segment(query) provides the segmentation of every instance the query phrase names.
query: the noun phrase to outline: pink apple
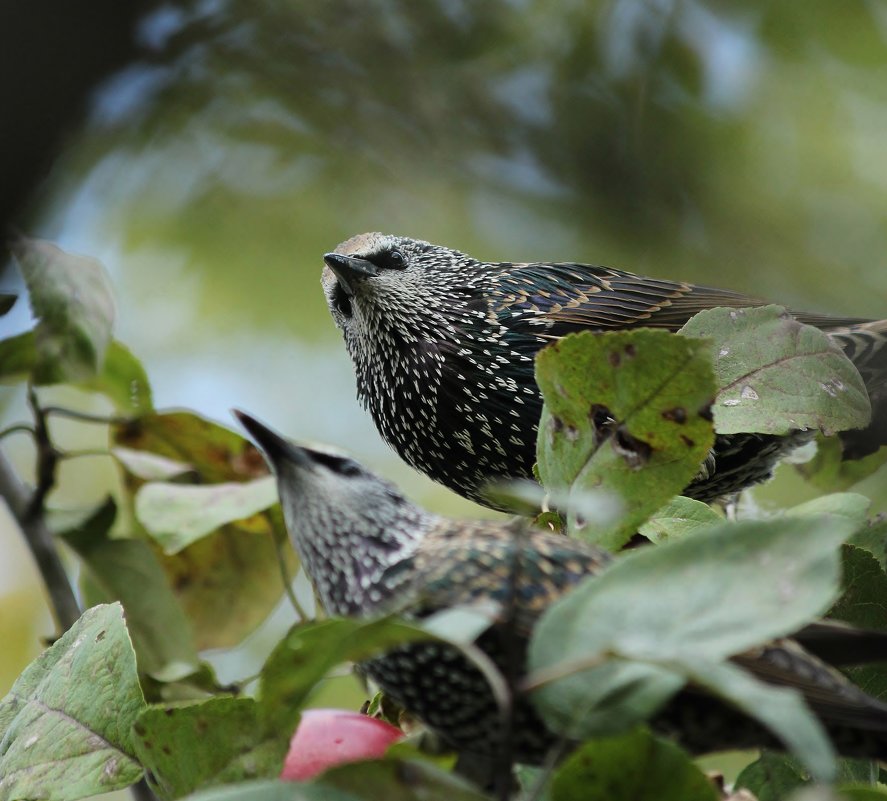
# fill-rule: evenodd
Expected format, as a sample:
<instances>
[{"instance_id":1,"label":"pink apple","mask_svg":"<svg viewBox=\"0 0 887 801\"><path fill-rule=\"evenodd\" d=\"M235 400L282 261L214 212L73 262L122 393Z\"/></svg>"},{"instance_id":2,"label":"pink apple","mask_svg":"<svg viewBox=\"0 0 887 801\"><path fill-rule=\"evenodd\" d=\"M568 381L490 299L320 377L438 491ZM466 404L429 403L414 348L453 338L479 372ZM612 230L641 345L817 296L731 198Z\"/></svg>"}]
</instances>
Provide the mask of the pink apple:
<instances>
[{"instance_id":1,"label":"pink apple","mask_svg":"<svg viewBox=\"0 0 887 801\"><path fill-rule=\"evenodd\" d=\"M338 709L307 709L302 712L300 722L292 738L280 778L287 780L305 781L329 768L344 763L382 756L389 745L402 738L403 734L399 729L385 722L359 713Z\"/></svg>"}]
</instances>

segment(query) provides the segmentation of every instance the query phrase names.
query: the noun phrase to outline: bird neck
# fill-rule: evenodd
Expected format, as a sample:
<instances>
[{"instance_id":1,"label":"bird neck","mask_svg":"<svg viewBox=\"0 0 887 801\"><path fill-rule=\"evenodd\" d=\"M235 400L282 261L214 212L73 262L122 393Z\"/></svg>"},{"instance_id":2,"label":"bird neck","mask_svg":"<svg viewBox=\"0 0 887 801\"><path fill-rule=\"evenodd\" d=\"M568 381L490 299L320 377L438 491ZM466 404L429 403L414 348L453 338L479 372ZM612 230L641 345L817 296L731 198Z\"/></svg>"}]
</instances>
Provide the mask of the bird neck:
<instances>
[{"instance_id":1,"label":"bird neck","mask_svg":"<svg viewBox=\"0 0 887 801\"><path fill-rule=\"evenodd\" d=\"M338 616L371 616L386 599L379 583L383 573L394 564L409 557L417 548L434 520L433 516L408 503L399 508L396 520L386 521L362 516L351 520L331 521L327 528L331 534L329 539L309 539L296 536L295 545L307 574L316 588L321 603L327 613Z\"/></svg>"}]
</instances>

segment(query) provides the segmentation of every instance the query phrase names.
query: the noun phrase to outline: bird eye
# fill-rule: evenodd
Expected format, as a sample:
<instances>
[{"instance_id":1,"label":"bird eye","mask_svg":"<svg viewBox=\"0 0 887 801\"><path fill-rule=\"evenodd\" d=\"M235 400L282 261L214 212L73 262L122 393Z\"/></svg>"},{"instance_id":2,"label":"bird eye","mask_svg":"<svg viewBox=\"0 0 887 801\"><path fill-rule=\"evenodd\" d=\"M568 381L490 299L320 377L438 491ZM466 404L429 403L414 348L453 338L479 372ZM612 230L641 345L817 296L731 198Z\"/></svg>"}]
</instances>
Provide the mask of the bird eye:
<instances>
[{"instance_id":1,"label":"bird eye","mask_svg":"<svg viewBox=\"0 0 887 801\"><path fill-rule=\"evenodd\" d=\"M406 259L402 252L398 250L392 250L388 255L387 262L387 266L393 269L404 269L406 266Z\"/></svg>"},{"instance_id":2,"label":"bird eye","mask_svg":"<svg viewBox=\"0 0 887 801\"><path fill-rule=\"evenodd\" d=\"M350 458L320 451L314 451L313 456L314 460L337 474L348 477L360 476L363 472L359 465Z\"/></svg>"}]
</instances>

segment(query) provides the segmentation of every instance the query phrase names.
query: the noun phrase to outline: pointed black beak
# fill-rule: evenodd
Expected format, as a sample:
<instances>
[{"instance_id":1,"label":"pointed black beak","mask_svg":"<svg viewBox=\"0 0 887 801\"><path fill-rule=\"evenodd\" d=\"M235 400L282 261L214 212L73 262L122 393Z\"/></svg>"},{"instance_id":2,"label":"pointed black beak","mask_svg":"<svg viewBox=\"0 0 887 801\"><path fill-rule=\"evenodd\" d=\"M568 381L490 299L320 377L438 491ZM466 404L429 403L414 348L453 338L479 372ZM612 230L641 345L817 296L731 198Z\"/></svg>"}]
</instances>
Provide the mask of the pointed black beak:
<instances>
[{"instance_id":1,"label":"pointed black beak","mask_svg":"<svg viewBox=\"0 0 887 801\"><path fill-rule=\"evenodd\" d=\"M355 294L355 285L363 279L379 276L380 270L374 264L364 259L333 253L326 253L323 258L326 264L333 272L347 295L351 296Z\"/></svg>"},{"instance_id":2,"label":"pointed black beak","mask_svg":"<svg viewBox=\"0 0 887 801\"><path fill-rule=\"evenodd\" d=\"M275 467L285 460L306 467L312 466L312 460L304 449L292 443L270 428L246 413L234 408L232 412L264 453L270 464Z\"/></svg>"}]
</instances>

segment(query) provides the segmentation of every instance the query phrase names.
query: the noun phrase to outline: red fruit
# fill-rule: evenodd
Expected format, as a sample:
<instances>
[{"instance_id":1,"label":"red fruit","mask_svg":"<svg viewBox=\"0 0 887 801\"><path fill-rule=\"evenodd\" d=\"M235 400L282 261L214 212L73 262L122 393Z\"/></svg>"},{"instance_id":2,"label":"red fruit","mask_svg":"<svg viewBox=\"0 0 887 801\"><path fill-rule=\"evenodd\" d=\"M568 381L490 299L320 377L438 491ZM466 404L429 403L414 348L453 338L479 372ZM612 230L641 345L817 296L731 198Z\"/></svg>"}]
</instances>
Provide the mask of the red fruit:
<instances>
[{"instance_id":1,"label":"red fruit","mask_svg":"<svg viewBox=\"0 0 887 801\"><path fill-rule=\"evenodd\" d=\"M354 712L338 709L309 709L302 712L300 723L292 737L280 778L287 780L305 781L331 767L344 763L380 757L391 744L403 737L403 733L393 726L380 720Z\"/></svg>"}]
</instances>

